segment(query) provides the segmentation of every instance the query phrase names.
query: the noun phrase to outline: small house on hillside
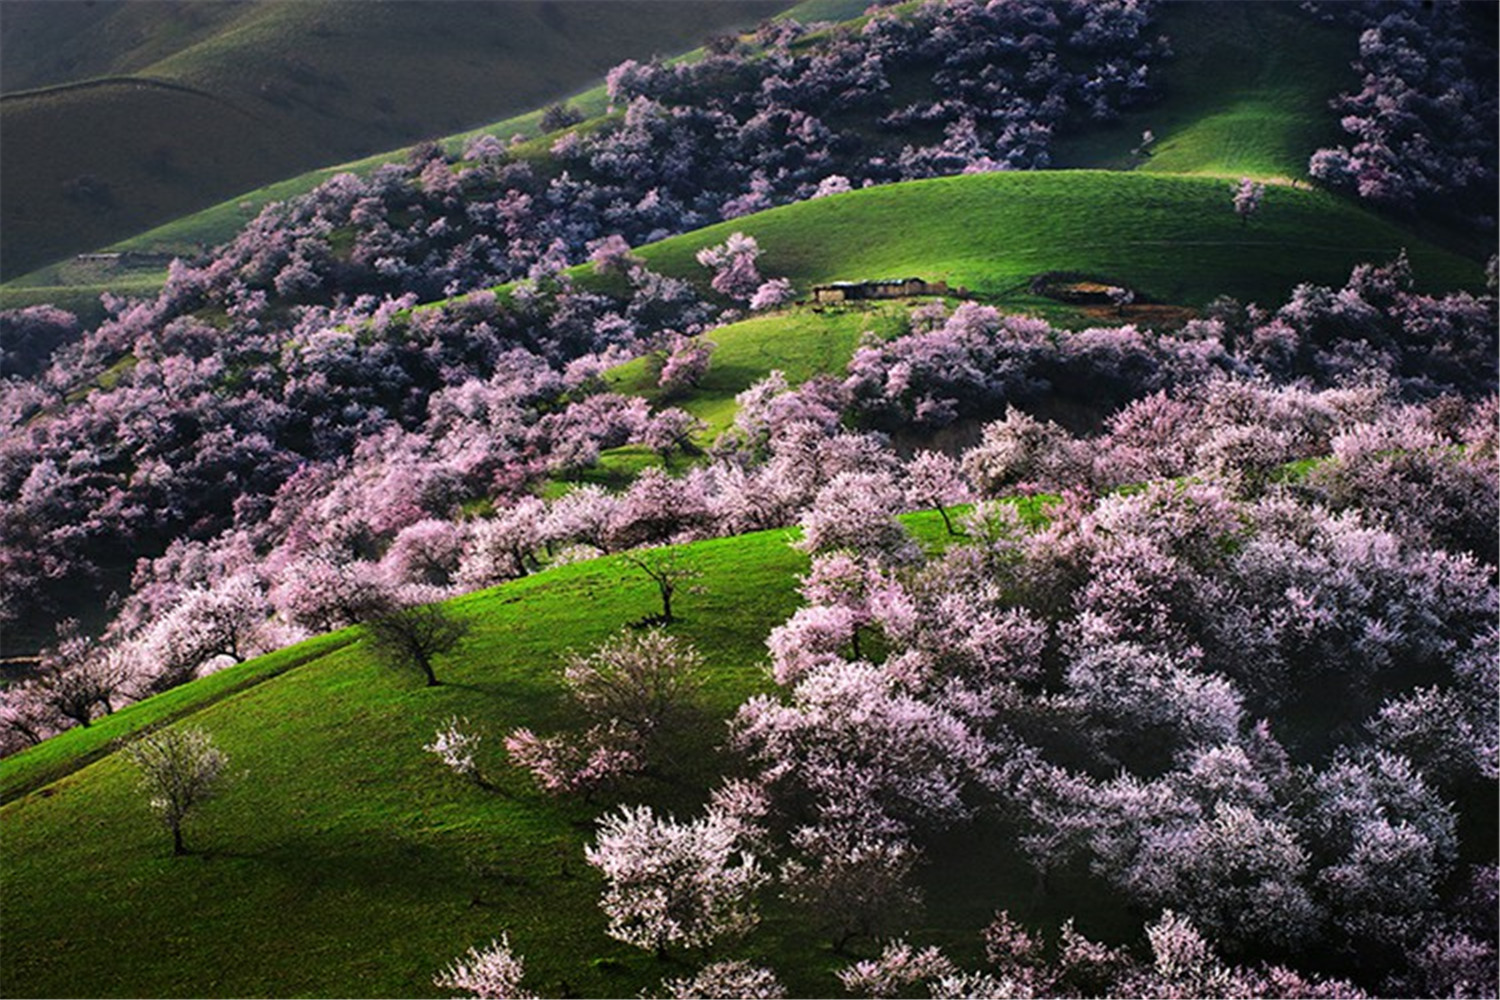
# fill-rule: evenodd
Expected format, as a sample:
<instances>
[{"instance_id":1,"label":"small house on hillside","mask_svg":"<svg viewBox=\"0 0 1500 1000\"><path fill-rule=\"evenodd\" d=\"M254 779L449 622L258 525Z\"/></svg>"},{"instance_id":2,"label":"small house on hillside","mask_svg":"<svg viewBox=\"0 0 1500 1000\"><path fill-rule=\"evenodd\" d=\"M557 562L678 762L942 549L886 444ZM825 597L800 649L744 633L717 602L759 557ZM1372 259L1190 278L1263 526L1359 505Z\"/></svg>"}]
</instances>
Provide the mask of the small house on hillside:
<instances>
[{"instance_id":1,"label":"small house on hillside","mask_svg":"<svg viewBox=\"0 0 1500 1000\"><path fill-rule=\"evenodd\" d=\"M921 278L906 278L863 281L844 281L812 286L812 301L821 304L840 303L850 301L901 298L922 295L933 295L966 294L966 290L960 288L956 293L952 292L945 281L929 282Z\"/></svg>"}]
</instances>

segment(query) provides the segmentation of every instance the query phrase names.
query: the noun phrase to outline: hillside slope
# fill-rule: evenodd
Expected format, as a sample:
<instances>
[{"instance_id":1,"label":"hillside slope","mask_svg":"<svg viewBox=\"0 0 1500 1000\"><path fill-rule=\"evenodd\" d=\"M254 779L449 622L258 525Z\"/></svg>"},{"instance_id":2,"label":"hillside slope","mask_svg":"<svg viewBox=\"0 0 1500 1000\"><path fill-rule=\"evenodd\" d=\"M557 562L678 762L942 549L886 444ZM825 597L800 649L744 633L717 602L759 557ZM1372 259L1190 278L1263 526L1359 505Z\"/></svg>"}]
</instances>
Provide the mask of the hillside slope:
<instances>
[{"instance_id":1,"label":"hillside slope","mask_svg":"<svg viewBox=\"0 0 1500 1000\"><path fill-rule=\"evenodd\" d=\"M6 136L0 160L0 223L6 232L0 270L10 277L73 253L99 247L276 179L525 111L574 91L622 59L687 49L710 34L750 24L786 6L773 0L735 0L711 4L681 4L657 0L497 3L305 3L265 0L224 19L220 30L188 33L182 47L143 67L121 56L132 75L6 95L0 103L0 127ZM124 35L178 33L175 5L151 4Z\"/></svg>"},{"instance_id":2,"label":"hillside slope","mask_svg":"<svg viewBox=\"0 0 1500 1000\"><path fill-rule=\"evenodd\" d=\"M1358 53L1352 34L1313 21L1291 4L1218 2L1210 9L1187 2L1163 4L1161 28L1171 38L1174 55L1160 73L1161 100L1147 108L1129 112L1107 128L1059 140L1054 162L1060 167L1102 167L1170 173L1242 174L1260 178L1306 178L1310 151L1339 139L1338 122L1327 101L1334 95L1359 83L1350 63ZM1144 153L1136 152L1147 129L1156 137Z\"/></svg>"},{"instance_id":3,"label":"hillside slope","mask_svg":"<svg viewBox=\"0 0 1500 1000\"><path fill-rule=\"evenodd\" d=\"M593 817L605 803L549 800L501 759L500 736L522 724L546 734L578 725L561 707L558 672L568 649L586 649L654 608L655 590L642 575L611 557L558 568L451 603L475 629L460 651L437 665L445 684L433 689L376 665L365 646L318 639L311 658L224 699L216 691L231 679L218 674L172 692L182 716L211 731L230 756L235 783L187 832L196 856L174 860L119 754L110 754L0 808L7 831L4 887L8 918L0 975L15 995L207 996L211 995L432 996L431 976L453 956L507 929L527 955L528 983L546 995L631 996L691 967L684 958L663 963L604 936L596 876L581 860ZM703 649L709 673L706 710L722 718L750 692L765 689L763 636L796 607L795 577L808 563L784 530L692 544L685 553L703 573L672 631ZM773 907L755 945L787 969L795 995L824 996L837 987L827 970L845 961L820 948L791 915ZM669 782L642 780L621 796L683 813L695 809L722 759L719 725L701 725L683 773ZM986 888L967 900L933 901L928 921L935 936L965 943L988 916L975 901L997 898L997 879L1019 878L1000 857L967 864L965 876L936 865L932 878L973 878ZM487 792L459 781L421 746L452 715L466 716L488 736L478 756L500 788ZM53 775L89 761L109 738L79 729L0 763L0 784L13 796L38 755L49 755ZM152 722L153 698L109 719L117 737ZM907 518L920 538L942 531L933 514ZM1050 905L1073 905L1065 881ZM266 672L257 660L225 674Z\"/></svg>"},{"instance_id":4,"label":"hillside slope","mask_svg":"<svg viewBox=\"0 0 1500 1000\"><path fill-rule=\"evenodd\" d=\"M122 2L58 3L53 0L8 0L0 10L0 94L37 89L106 76L131 74L231 27L232 23L252 12L252 5L183 0L169 5Z\"/></svg>"},{"instance_id":5,"label":"hillside slope","mask_svg":"<svg viewBox=\"0 0 1500 1000\"><path fill-rule=\"evenodd\" d=\"M694 254L738 231L755 236L762 249L761 272L791 278L801 291L818 282L916 276L966 287L979 297L1002 303L1036 303L1027 286L1033 276L1054 271L1078 272L1129 286L1153 301L1197 306L1221 294L1275 305L1299 282L1341 284L1355 263L1390 259L1406 248L1421 288L1481 287L1481 264L1439 248L1364 209L1321 191L1283 185L1268 189L1262 210L1246 223L1232 211L1230 179L1222 177L1091 171L1041 171L969 175L878 187L787 206L736 219L643 248L640 253L654 269L678 276L705 277Z\"/></svg>"}]
</instances>

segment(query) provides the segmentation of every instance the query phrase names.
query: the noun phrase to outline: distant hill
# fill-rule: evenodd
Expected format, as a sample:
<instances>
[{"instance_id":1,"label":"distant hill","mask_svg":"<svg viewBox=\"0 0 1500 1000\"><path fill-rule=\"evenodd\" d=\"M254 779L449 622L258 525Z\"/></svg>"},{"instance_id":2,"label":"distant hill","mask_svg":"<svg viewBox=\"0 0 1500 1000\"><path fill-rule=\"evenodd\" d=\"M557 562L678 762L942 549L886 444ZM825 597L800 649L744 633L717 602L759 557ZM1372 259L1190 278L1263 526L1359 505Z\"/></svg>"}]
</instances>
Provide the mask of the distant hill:
<instances>
[{"instance_id":1,"label":"distant hill","mask_svg":"<svg viewBox=\"0 0 1500 1000\"><path fill-rule=\"evenodd\" d=\"M131 0L87 0L83 2L58 2L54 0L7 0L0 8L0 91L7 94L107 76L134 73L227 29L253 10L252 5L191 0L171 3L142 3Z\"/></svg>"},{"instance_id":2,"label":"distant hill","mask_svg":"<svg viewBox=\"0 0 1500 1000\"><path fill-rule=\"evenodd\" d=\"M724 0L710 4L649 0L381 3L268 0L232 5L191 1L182 3L38 4L5 5L7 90L0 102L0 224L4 230L0 269L8 278L77 252L96 248L302 170L457 131L543 105L577 90L625 58L676 53L713 34L747 26L789 5L777 0ZM13 85L52 84L41 89L9 92Z\"/></svg>"}]
</instances>

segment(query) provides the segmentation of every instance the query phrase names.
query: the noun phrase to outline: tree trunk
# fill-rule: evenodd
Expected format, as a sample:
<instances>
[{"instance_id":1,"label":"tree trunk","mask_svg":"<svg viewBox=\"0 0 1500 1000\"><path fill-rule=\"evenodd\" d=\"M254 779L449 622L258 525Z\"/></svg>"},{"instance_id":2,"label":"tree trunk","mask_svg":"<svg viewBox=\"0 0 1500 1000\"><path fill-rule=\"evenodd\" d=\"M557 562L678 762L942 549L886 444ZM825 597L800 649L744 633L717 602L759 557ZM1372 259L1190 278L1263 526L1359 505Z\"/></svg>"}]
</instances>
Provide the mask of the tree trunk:
<instances>
[{"instance_id":1,"label":"tree trunk","mask_svg":"<svg viewBox=\"0 0 1500 1000\"><path fill-rule=\"evenodd\" d=\"M672 587L664 585L659 585L663 606L663 623L669 623L673 621L671 606Z\"/></svg>"},{"instance_id":2,"label":"tree trunk","mask_svg":"<svg viewBox=\"0 0 1500 1000\"><path fill-rule=\"evenodd\" d=\"M183 856L188 853L184 843L180 824L173 824L172 829L174 848L173 852L174 856Z\"/></svg>"},{"instance_id":3,"label":"tree trunk","mask_svg":"<svg viewBox=\"0 0 1500 1000\"><path fill-rule=\"evenodd\" d=\"M957 537L960 534L954 528L950 518L946 510L941 504L937 504L936 509L942 520L949 536Z\"/></svg>"},{"instance_id":4,"label":"tree trunk","mask_svg":"<svg viewBox=\"0 0 1500 1000\"><path fill-rule=\"evenodd\" d=\"M419 662L426 676L426 686L431 687L441 685L430 662L424 658Z\"/></svg>"}]
</instances>

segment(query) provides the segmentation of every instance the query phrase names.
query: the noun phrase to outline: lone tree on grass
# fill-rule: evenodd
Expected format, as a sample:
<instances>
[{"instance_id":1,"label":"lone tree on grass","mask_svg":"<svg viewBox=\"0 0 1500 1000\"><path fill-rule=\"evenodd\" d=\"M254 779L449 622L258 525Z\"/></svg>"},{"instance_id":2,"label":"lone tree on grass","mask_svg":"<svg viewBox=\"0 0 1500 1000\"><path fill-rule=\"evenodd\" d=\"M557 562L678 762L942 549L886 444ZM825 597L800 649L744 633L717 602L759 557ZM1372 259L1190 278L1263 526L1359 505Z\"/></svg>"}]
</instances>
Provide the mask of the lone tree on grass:
<instances>
[{"instance_id":1,"label":"lone tree on grass","mask_svg":"<svg viewBox=\"0 0 1500 1000\"><path fill-rule=\"evenodd\" d=\"M428 686L440 685L432 664L433 657L452 651L468 632L468 624L452 617L449 612L437 605L418 605L399 609L372 620L366 625L374 650L386 664L396 669L413 668L423 671Z\"/></svg>"},{"instance_id":2,"label":"lone tree on grass","mask_svg":"<svg viewBox=\"0 0 1500 1000\"><path fill-rule=\"evenodd\" d=\"M565 681L572 694L592 718L603 724L616 719L649 742L656 734L673 729L690 710L701 680L703 658L692 645L657 628L641 632L623 631L586 656L573 654L565 671Z\"/></svg>"},{"instance_id":3,"label":"lone tree on grass","mask_svg":"<svg viewBox=\"0 0 1500 1000\"><path fill-rule=\"evenodd\" d=\"M621 553L621 558L647 575L657 587L662 604L661 615L647 620L647 624L669 624L675 621L672 608L672 598L683 585L700 576L701 572L676 548L659 547L637 549Z\"/></svg>"},{"instance_id":4,"label":"lone tree on grass","mask_svg":"<svg viewBox=\"0 0 1500 1000\"><path fill-rule=\"evenodd\" d=\"M1241 218L1243 224L1248 225L1251 216L1258 212L1261 206L1265 190L1264 184L1255 182L1247 177L1241 179L1233 190L1233 202L1234 210Z\"/></svg>"},{"instance_id":5,"label":"lone tree on grass","mask_svg":"<svg viewBox=\"0 0 1500 1000\"><path fill-rule=\"evenodd\" d=\"M183 840L182 827L184 820L195 808L216 795L224 780L228 758L214 743L206 732L195 728L161 730L141 736L126 746L125 753L141 773L141 786L148 794L149 804L172 832L175 856L188 853Z\"/></svg>"}]
</instances>

